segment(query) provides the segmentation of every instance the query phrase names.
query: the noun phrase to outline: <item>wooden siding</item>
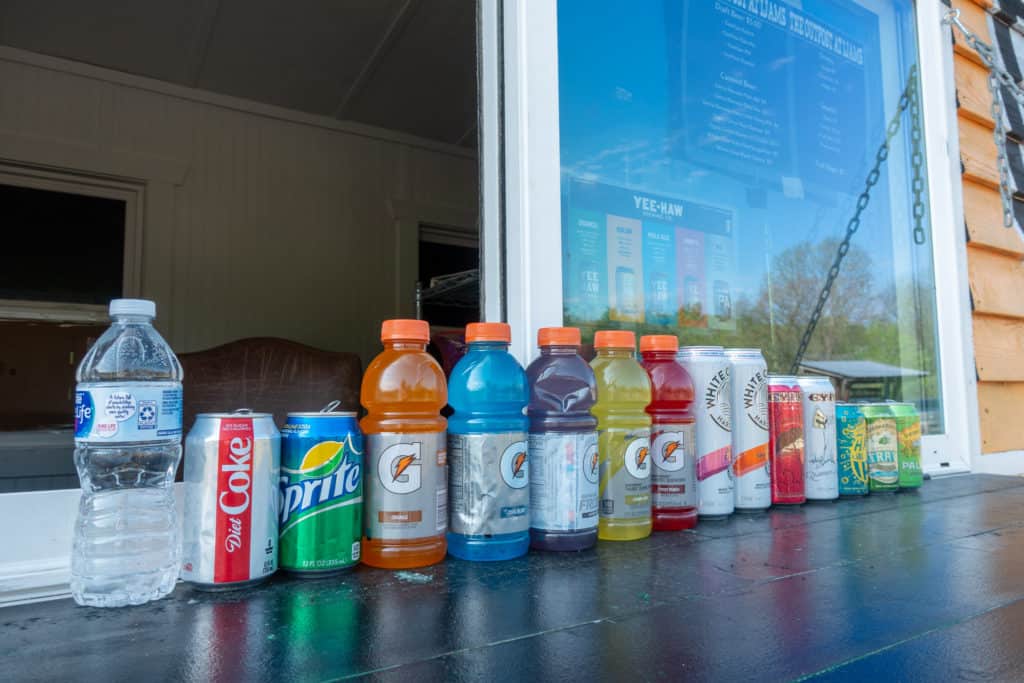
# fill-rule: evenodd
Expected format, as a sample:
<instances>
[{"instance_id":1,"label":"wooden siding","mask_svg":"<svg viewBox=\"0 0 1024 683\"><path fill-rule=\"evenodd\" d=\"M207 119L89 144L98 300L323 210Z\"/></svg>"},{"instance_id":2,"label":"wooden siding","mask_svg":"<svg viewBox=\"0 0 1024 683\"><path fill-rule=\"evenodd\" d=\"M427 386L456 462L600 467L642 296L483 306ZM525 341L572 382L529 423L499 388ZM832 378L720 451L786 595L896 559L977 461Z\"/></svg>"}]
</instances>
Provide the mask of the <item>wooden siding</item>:
<instances>
[{"instance_id":1,"label":"wooden siding","mask_svg":"<svg viewBox=\"0 0 1024 683\"><path fill-rule=\"evenodd\" d=\"M964 175L963 191L965 219L968 238L968 267L973 310L973 326L982 448L982 454L1024 449L1024 429L1019 420L1024 403L1024 241L1016 228L1003 228L995 148L986 69L976 53L957 35L955 39L954 69L957 92L961 155ZM991 44L985 9L992 4L983 0L953 0L953 6L961 10L961 19L967 27Z\"/></svg>"},{"instance_id":2,"label":"wooden siding","mask_svg":"<svg viewBox=\"0 0 1024 683\"><path fill-rule=\"evenodd\" d=\"M413 312L416 262L403 264L404 279L394 278L402 238L392 208L394 204L456 207L474 217L477 207L477 161L470 154L337 129L332 120L317 121L236 101L227 106L155 82L135 84L87 67L39 64L0 56L0 159L89 174L112 175L145 183L146 213L143 238L141 294L158 302L158 325L178 351L192 351L248 336L280 336L327 349L356 351L366 361L378 348L379 319Z\"/></svg>"}]
</instances>

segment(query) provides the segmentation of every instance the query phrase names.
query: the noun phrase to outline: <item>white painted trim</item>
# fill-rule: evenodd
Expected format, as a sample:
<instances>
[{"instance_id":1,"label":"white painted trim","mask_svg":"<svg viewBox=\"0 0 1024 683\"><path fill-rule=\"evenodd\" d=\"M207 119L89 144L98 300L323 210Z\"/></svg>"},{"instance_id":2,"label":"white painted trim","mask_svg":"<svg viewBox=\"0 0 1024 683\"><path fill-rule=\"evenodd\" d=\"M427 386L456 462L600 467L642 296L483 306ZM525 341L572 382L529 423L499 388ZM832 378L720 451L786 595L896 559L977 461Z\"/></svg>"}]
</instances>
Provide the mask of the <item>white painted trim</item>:
<instances>
[{"instance_id":1,"label":"white painted trim","mask_svg":"<svg viewBox=\"0 0 1024 683\"><path fill-rule=\"evenodd\" d=\"M561 232L557 25L557 8L555 0L506 0L504 7L506 202L506 290L509 322L513 333L511 351L524 365L534 356L536 332L541 326L557 326L562 324Z\"/></svg>"},{"instance_id":2,"label":"white painted trim","mask_svg":"<svg viewBox=\"0 0 1024 683\"><path fill-rule=\"evenodd\" d=\"M326 116L307 113L236 97L216 93L73 61L31 52L7 46L0 46L0 61L18 63L57 72L77 75L117 85L121 85L186 100L287 122L306 125L399 144L464 158L476 158L474 150L370 125L347 121L342 121Z\"/></svg>"},{"instance_id":3,"label":"white painted trim","mask_svg":"<svg viewBox=\"0 0 1024 683\"><path fill-rule=\"evenodd\" d=\"M972 471L977 473L1024 476L1024 450L1016 450L996 453L980 454L972 459Z\"/></svg>"},{"instance_id":4,"label":"white painted trim","mask_svg":"<svg viewBox=\"0 0 1024 683\"><path fill-rule=\"evenodd\" d=\"M504 143L502 133L503 118L502 85L502 44L501 1L489 2L477 2L478 14L478 63L480 178L481 268L481 291L482 313L484 321L502 321L506 319L503 291L505 277L504 262L504 169L502 155Z\"/></svg>"},{"instance_id":5,"label":"white painted trim","mask_svg":"<svg viewBox=\"0 0 1024 683\"><path fill-rule=\"evenodd\" d=\"M100 305L46 302L0 299L0 320L13 320L36 321L60 323L103 323L109 320L108 307Z\"/></svg>"},{"instance_id":6,"label":"white painted trim","mask_svg":"<svg viewBox=\"0 0 1024 683\"><path fill-rule=\"evenodd\" d=\"M917 30L925 149L928 171L929 196L936 292L936 301L945 440L937 453L931 446L933 440L927 437L923 442L923 464L927 472L939 463L927 453L933 453L952 468L970 469L975 456L980 453L980 437L967 268L961 173L952 44L949 28L941 23L946 9L941 0L918 0L917 5Z\"/></svg>"}]
</instances>

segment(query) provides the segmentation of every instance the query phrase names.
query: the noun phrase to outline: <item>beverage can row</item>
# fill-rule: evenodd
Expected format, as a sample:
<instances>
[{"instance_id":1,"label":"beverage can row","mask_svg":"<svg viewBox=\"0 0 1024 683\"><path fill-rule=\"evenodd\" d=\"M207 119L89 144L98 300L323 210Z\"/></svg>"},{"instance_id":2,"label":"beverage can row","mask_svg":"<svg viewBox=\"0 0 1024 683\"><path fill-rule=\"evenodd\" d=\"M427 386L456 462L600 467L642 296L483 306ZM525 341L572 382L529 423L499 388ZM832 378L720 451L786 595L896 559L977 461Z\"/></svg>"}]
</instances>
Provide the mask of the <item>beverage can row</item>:
<instances>
[{"instance_id":1,"label":"beverage can row","mask_svg":"<svg viewBox=\"0 0 1024 683\"><path fill-rule=\"evenodd\" d=\"M837 427L837 448L839 471L838 479L840 495L855 496L876 493L894 492L900 489L914 489L922 486L923 476L921 465L921 420L916 408L910 403L841 403L836 405Z\"/></svg>"}]
</instances>

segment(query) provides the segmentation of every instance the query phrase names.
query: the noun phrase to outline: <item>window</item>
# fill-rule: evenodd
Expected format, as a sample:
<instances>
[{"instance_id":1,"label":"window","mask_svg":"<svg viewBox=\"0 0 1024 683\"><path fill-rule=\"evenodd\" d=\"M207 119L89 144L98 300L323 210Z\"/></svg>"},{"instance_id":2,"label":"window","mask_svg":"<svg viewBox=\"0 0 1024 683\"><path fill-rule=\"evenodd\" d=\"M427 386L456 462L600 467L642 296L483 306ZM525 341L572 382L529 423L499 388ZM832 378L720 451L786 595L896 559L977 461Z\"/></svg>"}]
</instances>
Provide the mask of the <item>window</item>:
<instances>
[{"instance_id":1,"label":"window","mask_svg":"<svg viewBox=\"0 0 1024 683\"><path fill-rule=\"evenodd\" d=\"M804 371L828 374L838 381L841 395L908 400L919 405L927 433L943 432L934 283L913 5L903 0L805 0L801 3L725 0L630 3L603 0L599 3L559 2L558 31L563 318L589 334L608 327L680 334L682 343L762 347L772 372ZM819 300L822 315L803 354L797 353ZM846 252L829 292L823 291L839 252ZM845 246L850 225L859 225Z\"/></svg>"}]
</instances>

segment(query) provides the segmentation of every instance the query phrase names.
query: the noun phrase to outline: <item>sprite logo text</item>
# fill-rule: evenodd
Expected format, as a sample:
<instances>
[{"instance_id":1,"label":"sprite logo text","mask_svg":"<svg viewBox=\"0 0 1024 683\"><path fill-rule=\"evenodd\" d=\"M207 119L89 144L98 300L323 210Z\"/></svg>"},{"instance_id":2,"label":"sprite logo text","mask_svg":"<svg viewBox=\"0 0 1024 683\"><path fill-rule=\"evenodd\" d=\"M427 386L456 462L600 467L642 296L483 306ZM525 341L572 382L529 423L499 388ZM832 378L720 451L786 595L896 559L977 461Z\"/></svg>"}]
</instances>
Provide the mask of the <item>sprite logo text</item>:
<instances>
[{"instance_id":1,"label":"sprite logo text","mask_svg":"<svg viewBox=\"0 0 1024 683\"><path fill-rule=\"evenodd\" d=\"M280 523L282 535L305 519L325 510L361 502L360 490L361 486L362 468L360 462L359 453L355 451L349 438L345 442L325 441L315 445L307 451L298 469L283 468L280 483Z\"/></svg>"}]
</instances>

